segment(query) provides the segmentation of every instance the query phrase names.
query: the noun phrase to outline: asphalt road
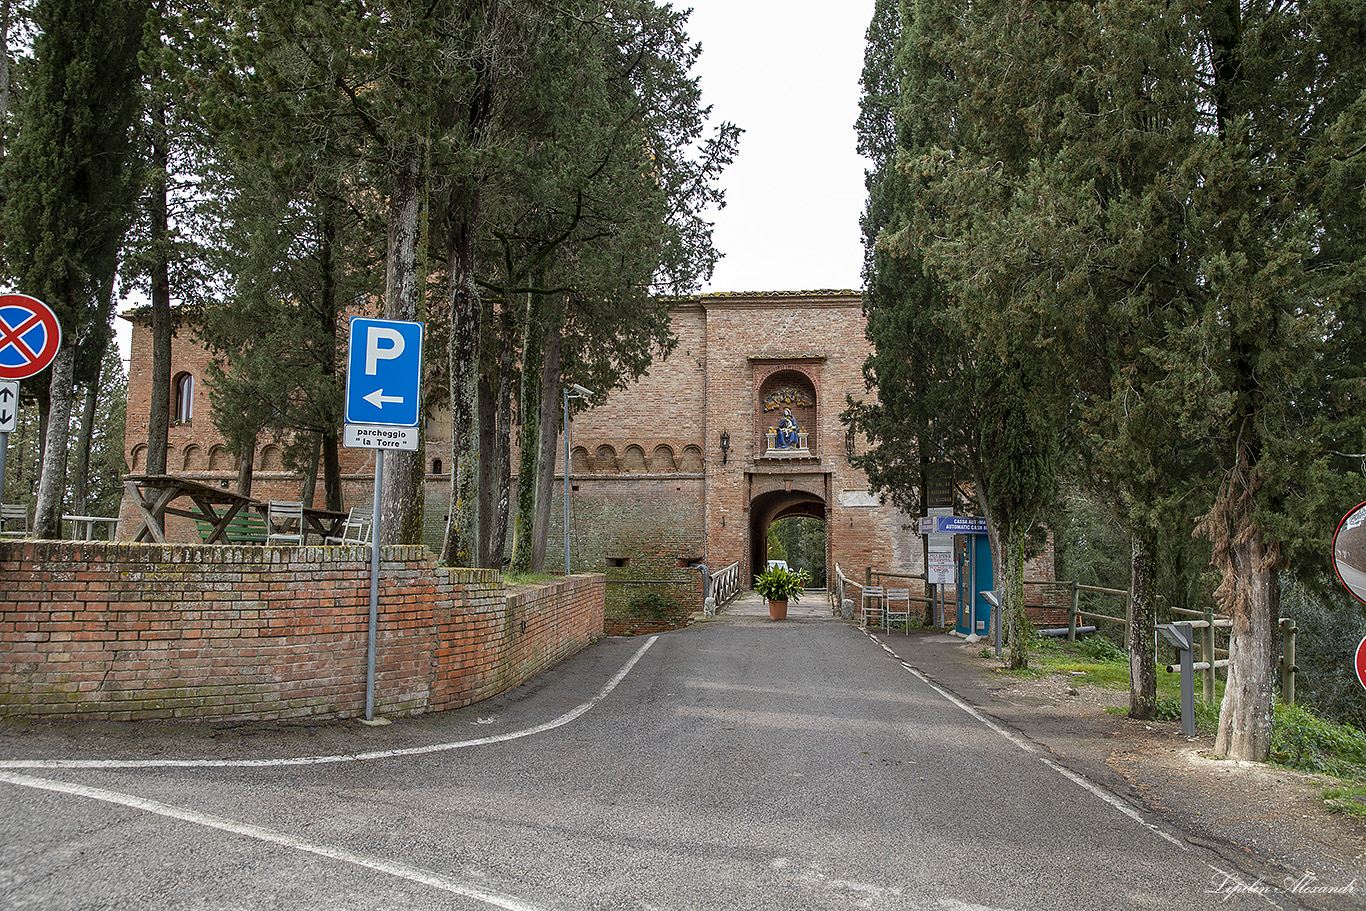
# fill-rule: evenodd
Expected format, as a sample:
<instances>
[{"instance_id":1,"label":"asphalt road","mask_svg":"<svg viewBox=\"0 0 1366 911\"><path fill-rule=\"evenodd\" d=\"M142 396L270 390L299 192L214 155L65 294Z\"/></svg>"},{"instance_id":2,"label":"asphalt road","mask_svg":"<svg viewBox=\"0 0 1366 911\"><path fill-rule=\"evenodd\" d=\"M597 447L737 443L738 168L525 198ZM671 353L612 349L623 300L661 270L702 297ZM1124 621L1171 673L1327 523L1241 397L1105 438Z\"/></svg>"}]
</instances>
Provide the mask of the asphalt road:
<instances>
[{"instance_id":1,"label":"asphalt road","mask_svg":"<svg viewBox=\"0 0 1366 911\"><path fill-rule=\"evenodd\" d=\"M1252 878L1001 730L928 682L853 625L801 614L782 624L739 616L650 639L606 639L514 692L467 710L374 728L351 724L304 728L116 725L0 726L0 906L9 909L712 909L947 909L1132 909L1296 907L1295 897L1242 891Z\"/></svg>"}]
</instances>

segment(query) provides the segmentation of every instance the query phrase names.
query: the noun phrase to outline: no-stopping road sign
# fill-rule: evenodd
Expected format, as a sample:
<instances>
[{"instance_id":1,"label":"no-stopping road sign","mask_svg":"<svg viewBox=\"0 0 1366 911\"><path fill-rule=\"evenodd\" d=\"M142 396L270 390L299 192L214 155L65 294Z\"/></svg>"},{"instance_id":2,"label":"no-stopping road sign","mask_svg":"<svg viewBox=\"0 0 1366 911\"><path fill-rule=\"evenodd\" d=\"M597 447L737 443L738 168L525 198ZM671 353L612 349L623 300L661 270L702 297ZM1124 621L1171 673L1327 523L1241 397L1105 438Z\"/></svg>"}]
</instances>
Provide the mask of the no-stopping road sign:
<instances>
[{"instance_id":1,"label":"no-stopping road sign","mask_svg":"<svg viewBox=\"0 0 1366 911\"><path fill-rule=\"evenodd\" d=\"M55 313L43 302L23 294L0 294L0 379L17 380L33 376L49 366L60 348L61 332Z\"/></svg>"}]
</instances>

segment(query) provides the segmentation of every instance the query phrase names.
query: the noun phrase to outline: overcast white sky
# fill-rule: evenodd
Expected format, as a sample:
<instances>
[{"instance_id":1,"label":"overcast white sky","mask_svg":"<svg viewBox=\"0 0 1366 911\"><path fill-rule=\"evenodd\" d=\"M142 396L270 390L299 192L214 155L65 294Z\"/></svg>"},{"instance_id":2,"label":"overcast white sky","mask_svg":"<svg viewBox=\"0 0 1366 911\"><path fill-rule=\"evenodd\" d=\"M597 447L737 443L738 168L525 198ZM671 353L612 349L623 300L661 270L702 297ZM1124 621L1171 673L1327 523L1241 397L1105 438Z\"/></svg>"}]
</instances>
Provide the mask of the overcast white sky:
<instances>
[{"instance_id":1,"label":"overcast white sky","mask_svg":"<svg viewBox=\"0 0 1366 911\"><path fill-rule=\"evenodd\" d=\"M863 183L866 161L857 154L855 132L865 35L875 0L845 0L835 3L812 0L678 0L676 8L693 8L688 31L704 47L698 67L705 101L713 105L714 120L729 120L744 128L737 159L722 177L728 204L716 217L715 244L724 255L705 291L777 291L861 288L862 252L859 219L866 196Z\"/></svg>"}]
</instances>

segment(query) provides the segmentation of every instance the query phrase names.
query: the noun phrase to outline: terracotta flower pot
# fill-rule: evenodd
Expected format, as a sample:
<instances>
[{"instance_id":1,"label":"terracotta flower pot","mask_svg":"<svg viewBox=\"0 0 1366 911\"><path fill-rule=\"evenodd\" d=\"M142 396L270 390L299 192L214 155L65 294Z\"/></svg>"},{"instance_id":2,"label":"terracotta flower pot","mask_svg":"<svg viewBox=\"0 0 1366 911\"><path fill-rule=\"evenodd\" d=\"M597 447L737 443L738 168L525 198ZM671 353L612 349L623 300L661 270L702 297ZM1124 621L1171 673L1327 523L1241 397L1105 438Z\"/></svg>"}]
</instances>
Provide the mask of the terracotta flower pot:
<instances>
[{"instance_id":1,"label":"terracotta flower pot","mask_svg":"<svg viewBox=\"0 0 1366 911\"><path fill-rule=\"evenodd\" d=\"M781 601L768 600L767 602L771 620L781 620L786 619L788 604L787 600Z\"/></svg>"}]
</instances>

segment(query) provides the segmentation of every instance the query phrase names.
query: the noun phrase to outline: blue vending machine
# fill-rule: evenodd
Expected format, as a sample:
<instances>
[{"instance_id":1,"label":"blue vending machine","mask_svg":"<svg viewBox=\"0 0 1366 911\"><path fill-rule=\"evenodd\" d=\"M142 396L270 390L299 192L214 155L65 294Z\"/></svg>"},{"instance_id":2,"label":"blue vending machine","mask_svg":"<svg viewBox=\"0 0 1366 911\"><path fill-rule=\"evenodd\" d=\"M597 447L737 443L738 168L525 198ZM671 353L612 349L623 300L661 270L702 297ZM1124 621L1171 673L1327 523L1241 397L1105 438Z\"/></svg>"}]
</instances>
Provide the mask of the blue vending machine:
<instances>
[{"instance_id":1,"label":"blue vending machine","mask_svg":"<svg viewBox=\"0 0 1366 911\"><path fill-rule=\"evenodd\" d=\"M982 531L960 532L957 537L957 601L958 607L956 631L965 636L975 635L984 638L990 635L992 609L981 593L993 589L993 567L989 540L982 522Z\"/></svg>"}]
</instances>

